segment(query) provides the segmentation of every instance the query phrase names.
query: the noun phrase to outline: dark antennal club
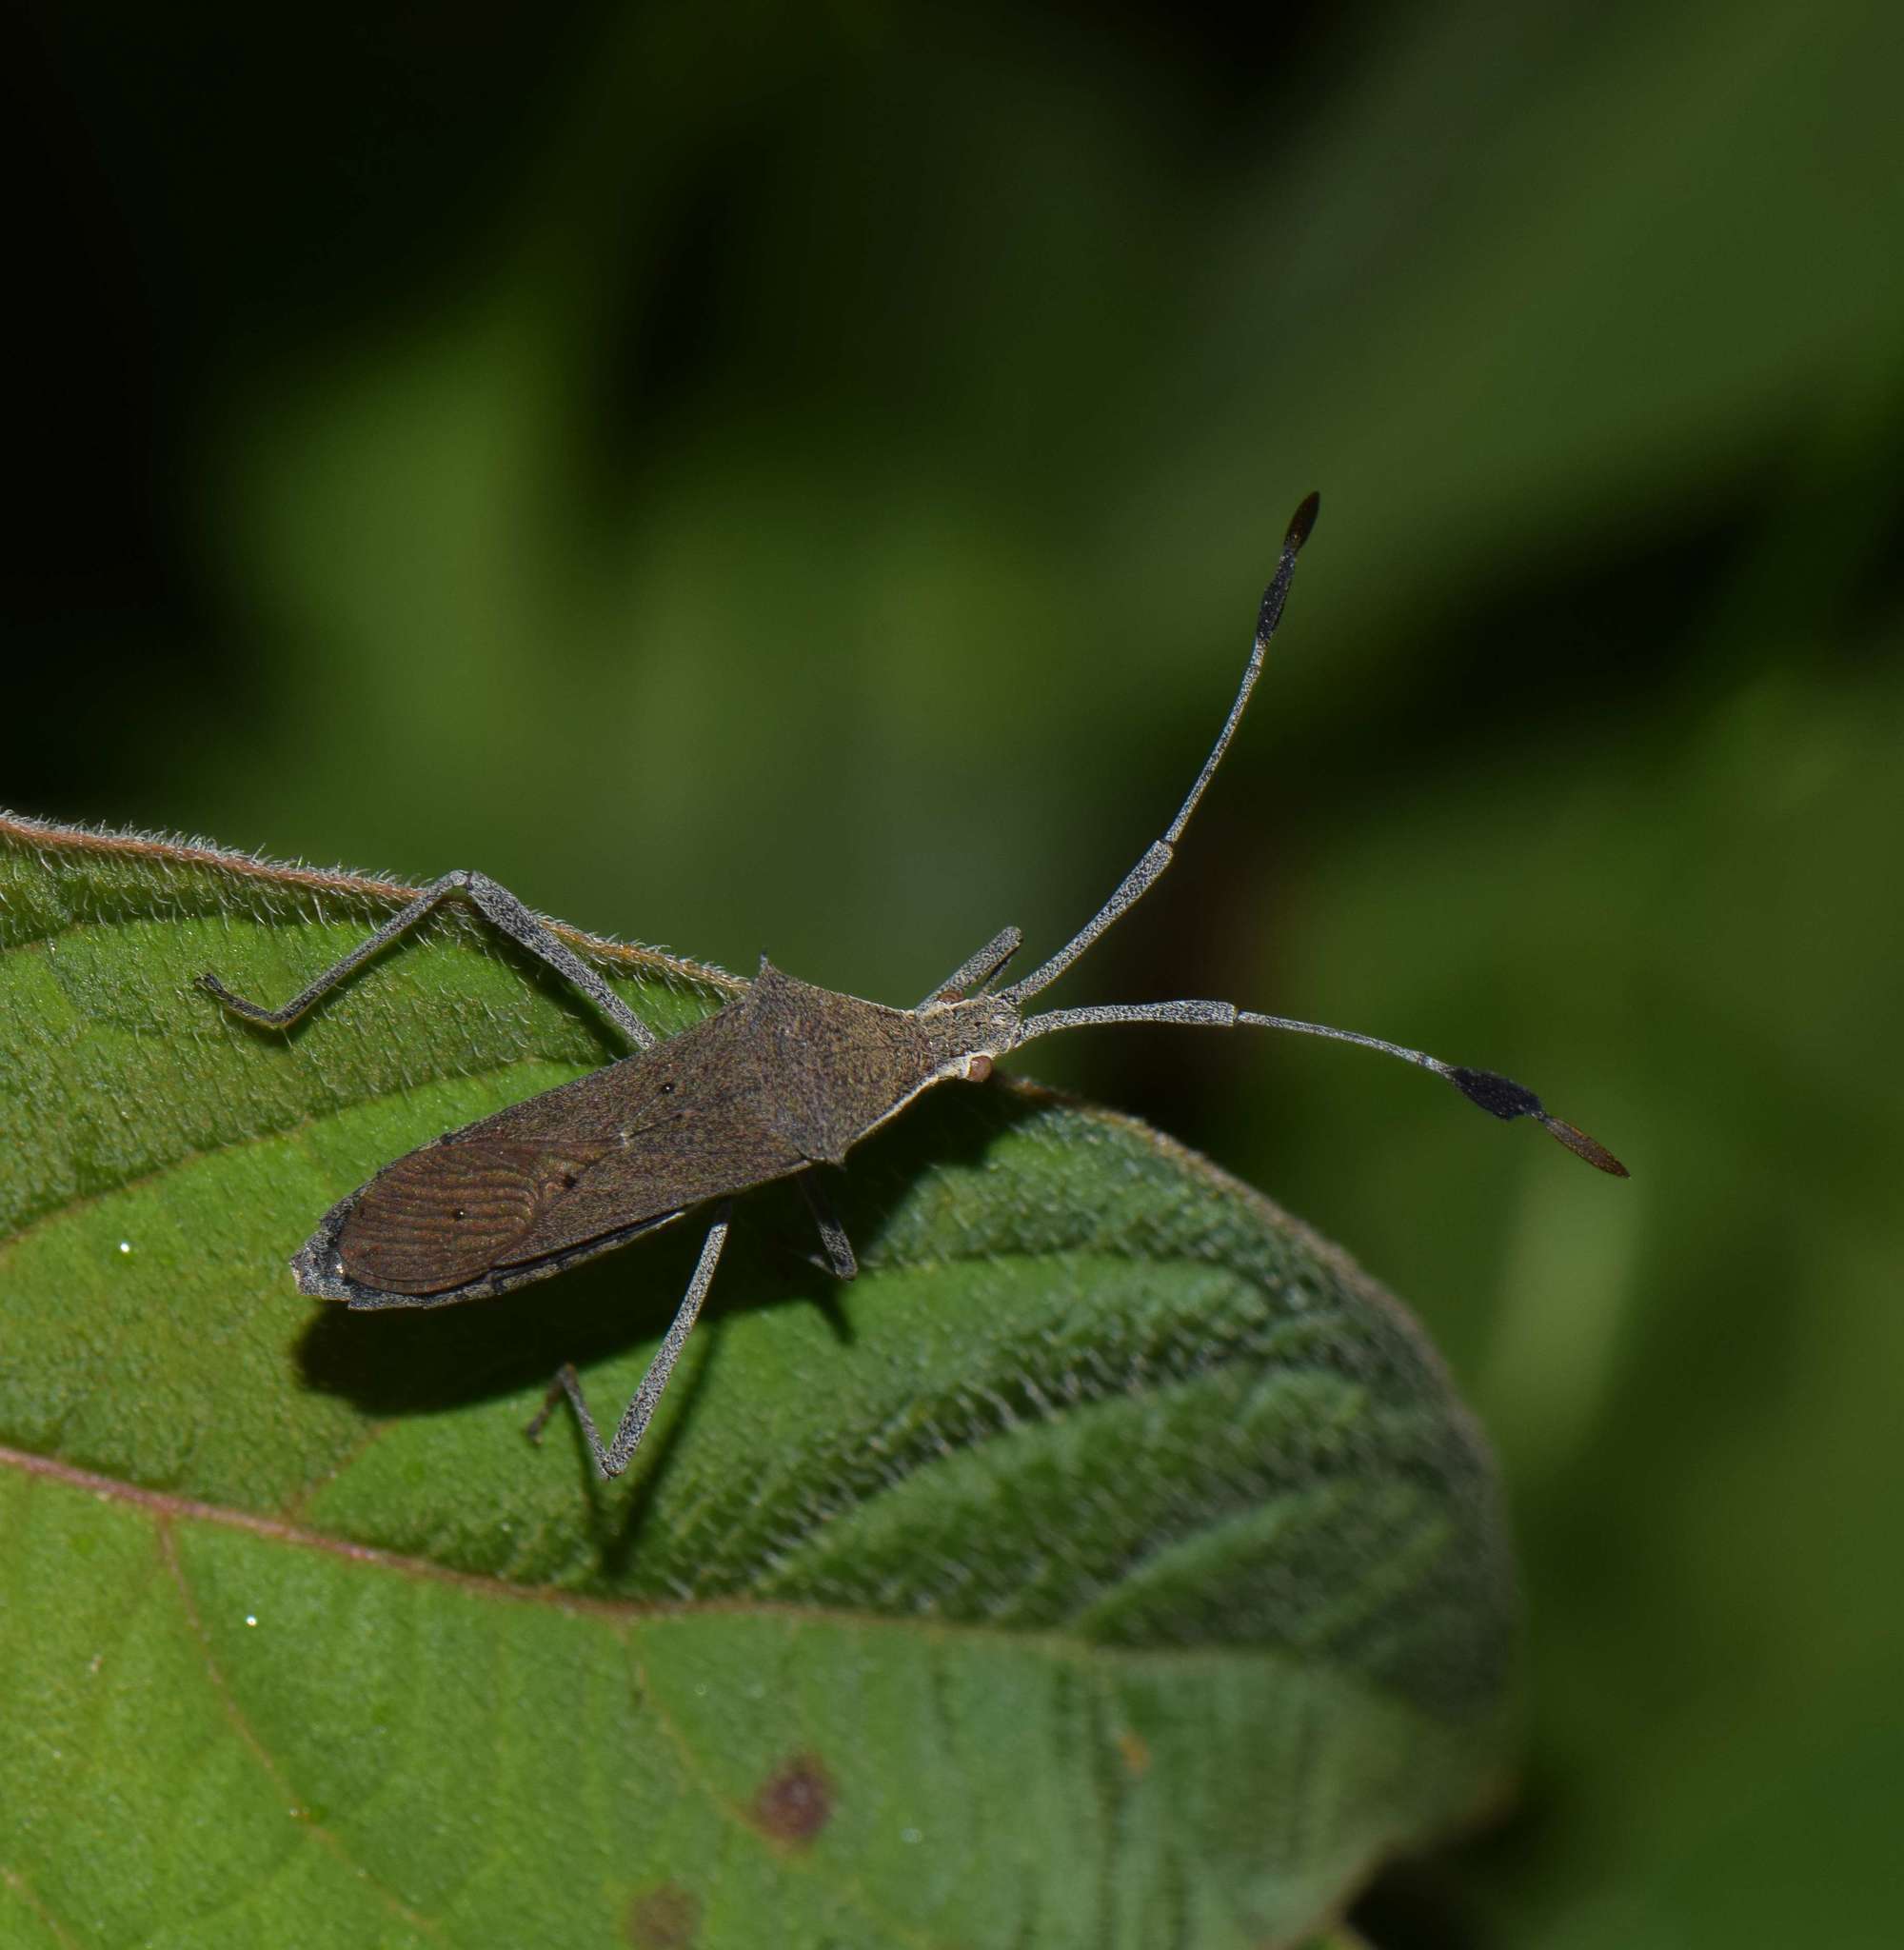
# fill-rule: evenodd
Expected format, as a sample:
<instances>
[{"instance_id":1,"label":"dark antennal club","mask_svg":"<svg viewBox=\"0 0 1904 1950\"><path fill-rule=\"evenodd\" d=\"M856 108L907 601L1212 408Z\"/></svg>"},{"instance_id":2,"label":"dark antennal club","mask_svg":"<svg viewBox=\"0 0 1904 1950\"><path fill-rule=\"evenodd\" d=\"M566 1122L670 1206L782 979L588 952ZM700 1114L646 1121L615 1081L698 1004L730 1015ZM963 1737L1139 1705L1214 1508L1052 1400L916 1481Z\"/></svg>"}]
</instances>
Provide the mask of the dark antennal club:
<instances>
[{"instance_id":1,"label":"dark antennal club","mask_svg":"<svg viewBox=\"0 0 1904 1950\"><path fill-rule=\"evenodd\" d=\"M1540 1098L1525 1086L1495 1072L1442 1065L1430 1060L1428 1065L1443 1075L1471 1101L1504 1122L1530 1115L1542 1124L1555 1139L1599 1170L1620 1178L1631 1176L1625 1166L1605 1147L1582 1130L1546 1111Z\"/></svg>"}]
</instances>

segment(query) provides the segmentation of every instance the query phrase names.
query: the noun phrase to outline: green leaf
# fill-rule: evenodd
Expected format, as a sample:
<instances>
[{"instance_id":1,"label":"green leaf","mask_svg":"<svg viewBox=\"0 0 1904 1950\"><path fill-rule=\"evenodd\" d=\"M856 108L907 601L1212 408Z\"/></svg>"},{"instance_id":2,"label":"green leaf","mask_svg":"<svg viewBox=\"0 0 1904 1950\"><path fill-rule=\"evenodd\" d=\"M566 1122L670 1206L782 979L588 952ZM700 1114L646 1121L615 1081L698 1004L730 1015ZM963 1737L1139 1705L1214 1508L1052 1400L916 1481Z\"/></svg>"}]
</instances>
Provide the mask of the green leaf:
<instances>
[{"instance_id":1,"label":"green leaf","mask_svg":"<svg viewBox=\"0 0 1904 1950\"><path fill-rule=\"evenodd\" d=\"M1464 1814L1501 1766L1512 1604L1501 1521L1488 1456L1414 1324L1339 1253L1200 1160L1134 1123L1017 1084L939 1090L858 1152L837 1198L866 1271L845 1289L818 1274L804 1209L779 1188L747 1200L711 1303L634 1469L615 1485L596 1482L565 1413L538 1450L521 1433L560 1361L577 1358L598 1411L618 1412L667 1322L699 1242L685 1227L494 1303L367 1315L298 1301L285 1263L331 1202L405 1148L616 1053L586 1007L462 913L446 912L281 1035L231 1022L191 983L209 967L240 992L279 1000L362 938L405 890L191 849L0 821L0 1938L24 1943L1231 1946L1297 1941L1383 1854ZM595 942L585 947L664 1033L716 1006L740 985L715 971Z\"/></svg>"}]
</instances>

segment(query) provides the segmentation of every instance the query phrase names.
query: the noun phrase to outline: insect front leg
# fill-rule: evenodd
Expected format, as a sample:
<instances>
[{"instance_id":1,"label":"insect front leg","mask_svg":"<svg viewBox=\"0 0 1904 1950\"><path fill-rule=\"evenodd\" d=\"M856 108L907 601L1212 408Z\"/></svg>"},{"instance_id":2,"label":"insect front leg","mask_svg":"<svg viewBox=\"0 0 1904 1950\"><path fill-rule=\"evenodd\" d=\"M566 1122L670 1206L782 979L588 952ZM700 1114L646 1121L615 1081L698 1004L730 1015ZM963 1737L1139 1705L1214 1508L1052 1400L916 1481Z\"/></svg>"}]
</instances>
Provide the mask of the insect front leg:
<instances>
[{"instance_id":1,"label":"insect front leg","mask_svg":"<svg viewBox=\"0 0 1904 1950\"><path fill-rule=\"evenodd\" d=\"M1019 950L1022 940L1021 930L1008 925L923 998L918 1007L922 1009L937 1004L960 1001L982 988Z\"/></svg>"},{"instance_id":2,"label":"insect front leg","mask_svg":"<svg viewBox=\"0 0 1904 1950\"><path fill-rule=\"evenodd\" d=\"M558 1372L543 1404L526 1431L531 1441L539 1441L547 1420L565 1393L600 1473L606 1479L621 1475L638 1448L708 1291L728 1233L732 1201L723 1202L706 1236L697 1266L671 1324L638 1390L627 1406L610 1443L604 1447L573 1365L566 1364Z\"/></svg>"},{"instance_id":3,"label":"insect front leg","mask_svg":"<svg viewBox=\"0 0 1904 1950\"><path fill-rule=\"evenodd\" d=\"M455 895L466 898L488 923L563 976L592 1002L633 1045L645 1051L658 1046L658 1037L611 988L517 898L480 871L457 870L435 881L367 940L320 975L289 1002L275 1010L236 996L208 971L198 978L199 984L228 1008L252 1022L272 1028L288 1027L327 993L394 941L419 925L441 904Z\"/></svg>"}]
</instances>

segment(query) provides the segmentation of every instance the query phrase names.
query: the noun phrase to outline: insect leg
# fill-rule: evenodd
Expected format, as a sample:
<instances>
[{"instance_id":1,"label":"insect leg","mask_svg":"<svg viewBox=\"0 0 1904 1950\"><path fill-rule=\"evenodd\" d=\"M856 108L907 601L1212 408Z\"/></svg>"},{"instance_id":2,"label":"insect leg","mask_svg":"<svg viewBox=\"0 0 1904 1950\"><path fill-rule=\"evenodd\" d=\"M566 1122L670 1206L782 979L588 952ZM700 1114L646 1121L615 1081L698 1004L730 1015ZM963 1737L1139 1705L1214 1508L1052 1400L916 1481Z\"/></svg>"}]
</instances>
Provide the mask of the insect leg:
<instances>
[{"instance_id":1,"label":"insect leg","mask_svg":"<svg viewBox=\"0 0 1904 1950\"><path fill-rule=\"evenodd\" d=\"M274 1010L234 995L208 971L198 978L199 984L228 1009L261 1025L282 1029L297 1020L318 1000L390 944L424 921L443 902L458 894L467 899L489 924L551 967L587 997L632 1044L645 1050L658 1046L658 1037L613 990L517 898L481 872L457 870L435 881L367 940L320 975L289 1002Z\"/></svg>"},{"instance_id":2,"label":"insect leg","mask_svg":"<svg viewBox=\"0 0 1904 1950\"><path fill-rule=\"evenodd\" d=\"M1260 1026L1356 1044L1401 1060L1439 1075L1478 1106L1505 1121L1529 1115L1584 1161L1614 1176L1628 1177L1627 1169L1597 1140L1548 1112L1534 1091L1497 1073L1452 1065L1431 1055L1368 1034L1240 1009L1226 1002L1184 1000L1144 1005L1089 1006L1040 1013L1025 1019L1016 1047L1040 1036L1078 1028L1121 1024L1161 1024L1225 1028Z\"/></svg>"},{"instance_id":3,"label":"insect leg","mask_svg":"<svg viewBox=\"0 0 1904 1950\"><path fill-rule=\"evenodd\" d=\"M858 1263L848 1237L834 1213L820 1180L818 1167L810 1167L797 1174L796 1178L820 1233L833 1278L849 1283L858 1276Z\"/></svg>"},{"instance_id":4,"label":"insect leg","mask_svg":"<svg viewBox=\"0 0 1904 1950\"><path fill-rule=\"evenodd\" d=\"M996 975L1018 950L1023 937L1018 927L1008 927L1002 930L923 998L918 1008L922 1009L937 1003L958 1001L976 991Z\"/></svg>"},{"instance_id":5,"label":"insect leg","mask_svg":"<svg viewBox=\"0 0 1904 1950\"><path fill-rule=\"evenodd\" d=\"M543 1405L526 1429L530 1439L538 1442L550 1414L565 1393L601 1475L609 1479L622 1473L638 1448L711 1284L728 1230L732 1201L723 1201L708 1232L696 1267L675 1317L635 1396L631 1399L610 1443L604 1447L573 1366L565 1363L551 1385Z\"/></svg>"},{"instance_id":6,"label":"insect leg","mask_svg":"<svg viewBox=\"0 0 1904 1950\"><path fill-rule=\"evenodd\" d=\"M1021 1003L1052 984L1149 889L1172 863L1177 844L1229 746L1264 664L1267 647L1279 621L1300 550L1314 525L1319 498L1312 494L1299 506L1287 529L1276 573L1262 599L1250 657L1227 719L1188 796L1162 838L1152 845L1086 925L1043 965L1000 992L1012 1003Z\"/></svg>"}]
</instances>

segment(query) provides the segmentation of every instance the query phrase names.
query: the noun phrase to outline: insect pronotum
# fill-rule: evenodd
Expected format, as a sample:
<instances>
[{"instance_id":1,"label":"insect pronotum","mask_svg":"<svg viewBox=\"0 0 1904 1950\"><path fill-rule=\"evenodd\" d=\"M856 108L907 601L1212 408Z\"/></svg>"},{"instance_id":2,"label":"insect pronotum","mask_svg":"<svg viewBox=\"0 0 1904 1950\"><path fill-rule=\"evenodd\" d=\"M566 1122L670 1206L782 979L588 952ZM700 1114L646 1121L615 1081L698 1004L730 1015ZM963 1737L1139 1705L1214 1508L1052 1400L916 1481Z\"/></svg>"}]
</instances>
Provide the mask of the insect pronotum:
<instances>
[{"instance_id":1,"label":"insect pronotum","mask_svg":"<svg viewBox=\"0 0 1904 1950\"><path fill-rule=\"evenodd\" d=\"M831 1271L843 1281L856 1276L854 1252L820 1188L815 1167L835 1164L925 1089L949 1081L983 1081L999 1059L1043 1035L1111 1024L1276 1028L1361 1045L1435 1072L1496 1118L1531 1117L1591 1165L1624 1178L1624 1166L1592 1138L1549 1113L1533 1091L1496 1073L1462 1067L1380 1038L1199 999L1024 1011L1160 879L1235 733L1259 673L1319 502L1312 493L1296 511L1260 608L1249 661L1225 723L1177 816L1080 931L1027 976L996 985L1022 938L1015 926L1001 931L908 1011L809 985L763 962L745 995L665 1042L516 898L479 872L447 873L285 1005L272 1010L235 996L208 972L200 981L226 1007L261 1025L283 1028L445 901L456 896L581 990L634 1046L630 1056L441 1137L390 1164L331 1208L291 1263L299 1291L365 1308L437 1306L506 1291L607 1251L711 1203L713 1215L693 1275L663 1343L609 1442L602 1442L572 1365L562 1367L528 1432L536 1439L565 1393L601 1472L613 1477L633 1458L716 1273L736 1194L791 1176L804 1190Z\"/></svg>"}]
</instances>

